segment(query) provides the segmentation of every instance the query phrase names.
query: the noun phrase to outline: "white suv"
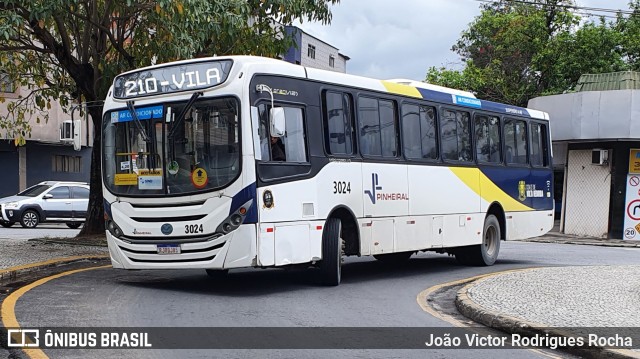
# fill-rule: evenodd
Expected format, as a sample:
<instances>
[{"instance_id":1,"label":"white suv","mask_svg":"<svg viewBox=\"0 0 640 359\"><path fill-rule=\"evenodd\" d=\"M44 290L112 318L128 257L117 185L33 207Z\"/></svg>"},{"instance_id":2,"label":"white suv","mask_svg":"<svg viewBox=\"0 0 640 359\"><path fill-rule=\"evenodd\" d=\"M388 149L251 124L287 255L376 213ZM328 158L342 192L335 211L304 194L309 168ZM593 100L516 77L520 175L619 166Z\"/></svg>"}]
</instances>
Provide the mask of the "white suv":
<instances>
[{"instance_id":1,"label":"white suv","mask_svg":"<svg viewBox=\"0 0 640 359\"><path fill-rule=\"evenodd\" d=\"M9 227L19 221L23 228L35 228L40 222L57 222L66 223L69 228L78 229L85 220L88 206L89 194L89 184L81 182L70 182L46 181L31 187L16 195L0 199L0 226Z\"/></svg>"}]
</instances>

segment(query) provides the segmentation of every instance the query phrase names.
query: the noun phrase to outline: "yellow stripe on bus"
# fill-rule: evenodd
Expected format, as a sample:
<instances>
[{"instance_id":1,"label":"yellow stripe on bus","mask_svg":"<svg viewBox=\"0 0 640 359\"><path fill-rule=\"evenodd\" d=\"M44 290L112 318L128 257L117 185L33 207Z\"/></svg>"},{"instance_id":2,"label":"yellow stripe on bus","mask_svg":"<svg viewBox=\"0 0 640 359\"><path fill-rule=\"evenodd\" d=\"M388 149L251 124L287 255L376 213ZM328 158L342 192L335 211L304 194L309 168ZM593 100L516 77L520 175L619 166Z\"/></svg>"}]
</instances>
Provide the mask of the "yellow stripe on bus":
<instances>
[{"instance_id":1,"label":"yellow stripe on bus","mask_svg":"<svg viewBox=\"0 0 640 359\"><path fill-rule=\"evenodd\" d=\"M523 204L506 193L477 168L455 167L448 167L457 177L482 198L489 203L496 202L500 203L506 212L519 211L531 211L534 209Z\"/></svg>"},{"instance_id":2,"label":"yellow stripe on bus","mask_svg":"<svg viewBox=\"0 0 640 359\"><path fill-rule=\"evenodd\" d=\"M423 98L420 92L414 87L406 85L385 81L381 81L384 86L388 92L396 94L404 95L419 98Z\"/></svg>"}]
</instances>

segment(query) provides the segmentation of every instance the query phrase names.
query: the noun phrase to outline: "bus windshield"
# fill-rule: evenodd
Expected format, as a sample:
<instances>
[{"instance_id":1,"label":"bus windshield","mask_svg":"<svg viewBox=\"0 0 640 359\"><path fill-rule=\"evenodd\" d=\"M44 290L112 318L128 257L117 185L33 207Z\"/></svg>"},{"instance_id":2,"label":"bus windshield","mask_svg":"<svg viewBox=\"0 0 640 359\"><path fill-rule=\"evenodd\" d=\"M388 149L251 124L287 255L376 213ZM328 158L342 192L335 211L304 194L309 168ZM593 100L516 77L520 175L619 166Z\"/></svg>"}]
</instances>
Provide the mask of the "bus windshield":
<instances>
[{"instance_id":1,"label":"bus windshield","mask_svg":"<svg viewBox=\"0 0 640 359\"><path fill-rule=\"evenodd\" d=\"M216 190L227 186L240 174L239 131L238 119L239 104L235 98L194 99L192 107L187 102L177 103L162 103L149 106L135 107L135 116L127 109L117 110L106 113L103 123L103 174L105 184L109 191L117 195L158 196L177 194L188 194Z\"/></svg>"}]
</instances>

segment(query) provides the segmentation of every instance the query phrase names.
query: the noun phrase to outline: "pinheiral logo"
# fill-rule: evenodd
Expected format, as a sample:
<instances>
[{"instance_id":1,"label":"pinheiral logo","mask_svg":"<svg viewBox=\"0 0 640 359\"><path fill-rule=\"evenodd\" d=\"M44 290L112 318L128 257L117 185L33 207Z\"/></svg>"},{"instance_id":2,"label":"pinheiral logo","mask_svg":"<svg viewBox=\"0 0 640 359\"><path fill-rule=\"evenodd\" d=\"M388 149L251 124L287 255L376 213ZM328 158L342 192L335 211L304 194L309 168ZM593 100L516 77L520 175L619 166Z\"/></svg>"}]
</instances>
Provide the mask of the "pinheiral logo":
<instances>
[{"instance_id":1,"label":"pinheiral logo","mask_svg":"<svg viewBox=\"0 0 640 359\"><path fill-rule=\"evenodd\" d=\"M372 173L371 186L371 190L364 190L364 193L368 195L372 203L375 204L379 201L408 201L409 197L407 193L400 193L394 192L390 193L388 192L382 192L383 187L379 183L378 173Z\"/></svg>"}]
</instances>

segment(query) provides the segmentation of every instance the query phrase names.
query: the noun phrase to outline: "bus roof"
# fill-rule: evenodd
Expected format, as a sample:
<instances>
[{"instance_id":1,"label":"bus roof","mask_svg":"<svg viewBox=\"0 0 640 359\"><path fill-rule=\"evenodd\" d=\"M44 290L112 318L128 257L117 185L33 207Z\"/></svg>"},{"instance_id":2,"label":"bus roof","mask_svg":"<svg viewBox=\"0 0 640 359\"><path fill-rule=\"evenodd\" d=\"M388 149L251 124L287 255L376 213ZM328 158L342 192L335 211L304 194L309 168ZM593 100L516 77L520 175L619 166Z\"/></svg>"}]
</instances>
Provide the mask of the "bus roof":
<instances>
[{"instance_id":1,"label":"bus roof","mask_svg":"<svg viewBox=\"0 0 640 359\"><path fill-rule=\"evenodd\" d=\"M263 57L241 55L243 56L225 56L185 60L155 65L126 72L118 76L169 66L216 60L231 60L254 73L271 74L280 74L290 76L307 78L311 80L401 95L414 98L466 107L478 110L484 110L511 115L521 116L539 119L548 120L548 115L541 111L489 101L478 99L470 92L440 86L412 80L400 79L382 80L297 65L276 59Z\"/></svg>"}]
</instances>

